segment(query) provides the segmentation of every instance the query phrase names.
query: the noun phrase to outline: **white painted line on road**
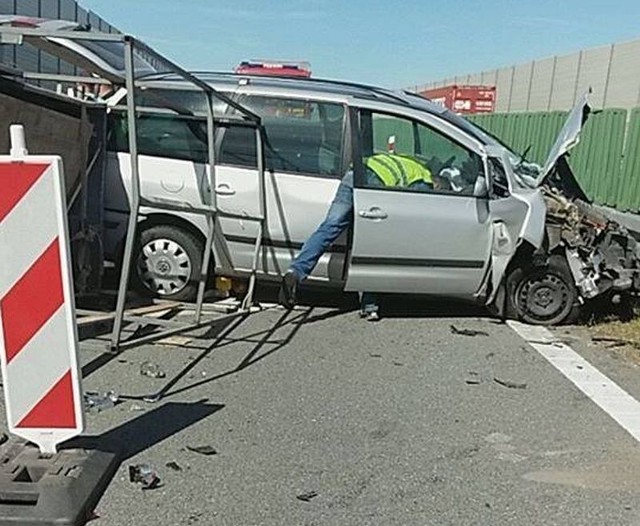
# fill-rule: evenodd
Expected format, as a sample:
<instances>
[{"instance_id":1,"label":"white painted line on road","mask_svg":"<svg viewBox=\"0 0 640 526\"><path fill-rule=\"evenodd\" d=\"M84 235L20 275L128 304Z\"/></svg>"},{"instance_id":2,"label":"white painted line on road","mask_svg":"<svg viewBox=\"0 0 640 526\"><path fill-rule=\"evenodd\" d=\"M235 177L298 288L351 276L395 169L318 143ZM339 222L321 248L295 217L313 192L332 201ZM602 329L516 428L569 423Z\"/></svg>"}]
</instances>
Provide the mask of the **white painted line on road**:
<instances>
[{"instance_id":1,"label":"white painted line on road","mask_svg":"<svg viewBox=\"0 0 640 526\"><path fill-rule=\"evenodd\" d=\"M544 327L532 326L512 321L508 321L509 326L568 379L640 443L640 403L567 345L558 341L550 331Z\"/></svg>"}]
</instances>

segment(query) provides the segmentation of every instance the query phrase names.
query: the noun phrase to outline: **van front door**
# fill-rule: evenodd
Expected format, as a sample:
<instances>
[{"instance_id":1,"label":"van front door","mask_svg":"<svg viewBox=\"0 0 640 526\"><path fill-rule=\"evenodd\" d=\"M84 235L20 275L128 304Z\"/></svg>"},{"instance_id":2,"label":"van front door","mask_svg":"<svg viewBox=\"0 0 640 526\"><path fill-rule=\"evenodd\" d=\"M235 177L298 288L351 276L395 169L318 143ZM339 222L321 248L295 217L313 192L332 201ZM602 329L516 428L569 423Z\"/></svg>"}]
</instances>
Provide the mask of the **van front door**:
<instances>
[{"instance_id":1,"label":"van front door","mask_svg":"<svg viewBox=\"0 0 640 526\"><path fill-rule=\"evenodd\" d=\"M437 294L470 297L478 290L489 265L491 222L487 197L474 197L476 179L483 174L483 164L480 156L464 145L434 128L403 116L361 111L359 117L356 175L354 194L354 211L355 221L352 250L348 268L347 290L376 292ZM374 156L394 169L394 164L403 170L402 163L395 163L400 155L417 160L429 170L418 182L409 175L391 185L376 172L377 165L368 161Z\"/></svg>"}]
</instances>

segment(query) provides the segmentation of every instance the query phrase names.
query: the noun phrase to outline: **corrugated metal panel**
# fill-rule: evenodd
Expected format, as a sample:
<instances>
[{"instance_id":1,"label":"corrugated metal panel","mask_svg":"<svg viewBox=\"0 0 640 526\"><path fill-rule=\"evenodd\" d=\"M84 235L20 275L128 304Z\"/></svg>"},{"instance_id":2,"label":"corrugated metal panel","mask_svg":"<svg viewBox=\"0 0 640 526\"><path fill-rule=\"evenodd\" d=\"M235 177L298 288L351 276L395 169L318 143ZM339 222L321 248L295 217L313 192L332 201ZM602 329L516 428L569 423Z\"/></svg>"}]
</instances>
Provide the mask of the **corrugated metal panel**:
<instances>
[{"instance_id":1,"label":"corrugated metal panel","mask_svg":"<svg viewBox=\"0 0 640 526\"><path fill-rule=\"evenodd\" d=\"M25 71L32 72L37 72L39 63L38 56L39 58L39 50L28 43L25 43L19 46L16 46L16 67Z\"/></svg>"},{"instance_id":2,"label":"corrugated metal panel","mask_svg":"<svg viewBox=\"0 0 640 526\"><path fill-rule=\"evenodd\" d=\"M582 54L582 59L580 67L577 85L577 90L578 96L592 88L593 92L590 101L596 107L603 107L611 52L611 46L608 46L586 50Z\"/></svg>"},{"instance_id":3,"label":"corrugated metal panel","mask_svg":"<svg viewBox=\"0 0 640 526\"><path fill-rule=\"evenodd\" d=\"M509 111L510 105L511 92L513 72L513 68L502 68L497 71L496 76L496 93L497 97L496 102L496 112L504 112Z\"/></svg>"},{"instance_id":4,"label":"corrugated metal panel","mask_svg":"<svg viewBox=\"0 0 640 526\"><path fill-rule=\"evenodd\" d=\"M57 19L59 18L59 0L40 0L40 15L42 18Z\"/></svg>"},{"instance_id":5,"label":"corrugated metal panel","mask_svg":"<svg viewBox=\"0 0 640 526\"><path fill-rule=\"evenodd\" d=\"M549 104L551 92L551 88L555 67L555 58L551 58L534 62L534 67L532 80L530 88L530 93L528 105L528 111L547 111L549 108Z\"/></svg>"},{"instance_id":6,"label":"corrugated metal panel","mask_svg":"<svg viewBox=\"0 0 640 526\"><path fill-rule=\"evenodd\" d=\"M16 7L16 14L22 15L33 16L35 17L38 16L38 0L18 0Z\"/></svg>"},{"instance_id":7,"label":"corrugated metal panel","mask_svg":"<svg viewBox=\"0 0 640 526\"><path fill-rule=\"evenodd\" d=\"M93 12L89 10L89 15L88 19L89 23L91 26L92 30L97 31L99 30L100 20L98 16Z\"/></svg>"},{"instance_id":8,"label":"corrugated metal panel","mask_svg":"<svg viewBox=\"0 0 640 526\"><path fill-rule=\"evenodd\" d=\"M71 20L76 21L76 3L72 0L61 0L60 4L61 4L60 8L61 12L60 18L66 20Z\"/></svg>"},{"instance_id":9,"label":"corrugated metal panel","mask_svg":"<svg viewBox=\"0 0 640 526\"><path fill-rule=\"evenodd\" d=\"M14 4L13 0L0 0L0 14L13 14Z\"/></svg>"},{"instance_id":10,"label":"corrugated metal panel","mask_svg":"<svg viewBox=\"0 0 640 526\"><path fill-rule=\"evenodd\" d=\"M625 210L640 211L640 107L632 110L629 122L628 133L624 154L621 179L617 189L616 201L619 208Z\"/></svg>"},{"instance_id":11,"label":"corrugated metal panel","mask_svg":"<svg viewBox=\"0 0 640 526\"><path fill-rule=\"evenodd\" d=\"M577 178L588 195L598 203L612 205L616 204L620 182L621 166L627 119L627 110L608 109L590 116L582 133L580 142L572 152L569 162Z\"/></svg>"},{"instance_id":12,"label":"corrugated metal panel","mask_svg":"<svg viewBox=\"0 0 640 526\"><path fill-rule=\"evenodd\" d=\"M606 107L620 107L629 108L640 104L638 99L640 83L640 41L636 41L625 43L615 45L611 66L609 82L605 104Z\"/></svg>"},{"instance_id":13,"label":"corrugated metal panel","mask_svg":"<svg viewBox=\"0 0 640 526\"><path fill-rule=\"evenodd\" d=\"M483 71L480 75L480 84L484 85L497 86L497 80L498 70L490 70L488 71Z\"/></svg>"},{"instance_id":14,"label":"corrugated metal panel","mask_svg":"<svg viewBox=\"0 0 640 526\"><path fill-rule=\"evenodd\" d=\"M76 21L81 24L85 24L89 23L89 13L84 9L78 5L76 11Z\"/></svg>"},{"instance_id":15,"label":"corrugated metal panel","mask_svg":"<svg viewBox=\"0 0 640 526\"><path fill-rule=\"evenodd\" d=\"M517 152L523 153L529 147L528 160L540 163L544 162L567 116L567 112L540 112L538 113L519 113L509 114L477 115L469 116L470 121L477 123L495 135Z\"/></svg>"},{"instance_id":16,"label":"corrugated metal panel","mask_svg":"<svg viewBox=\"0 0 640 526\"><path fill-rule=\"evenodd\" d=\"M526 111L532 72L533 70L533 63L530 62L516 67L514 72L511 98L509 111Z\"/></svg>"},{"instance_id":17,"label":"corrugated metal panel","mask_svg":"<svg viewBox=\"0 0 640 526\"><path fill-rule=\"evenodd\" d=\"M556 68L551 96L550 110L566 110L571 108L575 102L576 81L579 67L580 57L579 53L568 55L558 56L556 60Z\"/></svg>"}]
</instances>

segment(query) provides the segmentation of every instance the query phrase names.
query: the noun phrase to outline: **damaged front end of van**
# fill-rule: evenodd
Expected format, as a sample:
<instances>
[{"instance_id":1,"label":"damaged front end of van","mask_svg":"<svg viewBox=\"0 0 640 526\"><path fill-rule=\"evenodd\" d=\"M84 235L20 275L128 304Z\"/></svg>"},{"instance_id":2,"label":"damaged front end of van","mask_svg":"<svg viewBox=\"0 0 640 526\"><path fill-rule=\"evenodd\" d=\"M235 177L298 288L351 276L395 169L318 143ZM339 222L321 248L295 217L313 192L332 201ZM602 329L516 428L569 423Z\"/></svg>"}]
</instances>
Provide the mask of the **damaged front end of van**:
<instances>
[{"instance_id":1,"label":"damaged front end of van","mask_svg":"<svg viewBox=\"0 0 640 526\"><path fill-rule=\"evenodd\" d=\"M509 187L509 199L514 203L520 203L525 213L508 215L498 207L494 224L503 230L504 240L494 234L491 277L488 283L487 304L502 316L520 319L529 323L551 325L573 321L583 305L597 298L605 298L616 304L640 290L640 246L629 231L591 203L575 178L567 159L570 150L578 143L581 130L590 112L586 94L571 112L543 167L529 163L507 151L488 147L489 162L499 159Z\"/></svg>"}]
</instances>

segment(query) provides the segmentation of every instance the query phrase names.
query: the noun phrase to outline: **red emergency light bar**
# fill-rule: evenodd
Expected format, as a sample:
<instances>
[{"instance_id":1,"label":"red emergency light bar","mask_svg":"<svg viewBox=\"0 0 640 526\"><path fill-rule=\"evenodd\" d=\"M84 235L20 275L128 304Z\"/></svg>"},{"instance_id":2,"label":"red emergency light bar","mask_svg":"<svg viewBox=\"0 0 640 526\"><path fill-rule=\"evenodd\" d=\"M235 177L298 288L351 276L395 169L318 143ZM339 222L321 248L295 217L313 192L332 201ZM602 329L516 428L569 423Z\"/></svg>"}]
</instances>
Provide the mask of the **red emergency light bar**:
<instances>
[{"instance_id":1,"label":"red emergency light bar","mask_svg":"<svg viewBox=\"0 0 640 526\"><path fill-rule=\"evenodd\" d=\"M233 70L237 74L271 76L299 77L308 78L311 76L310 64L307 62L283 61L243 61Z\"/></svg>"}]
</instances>

